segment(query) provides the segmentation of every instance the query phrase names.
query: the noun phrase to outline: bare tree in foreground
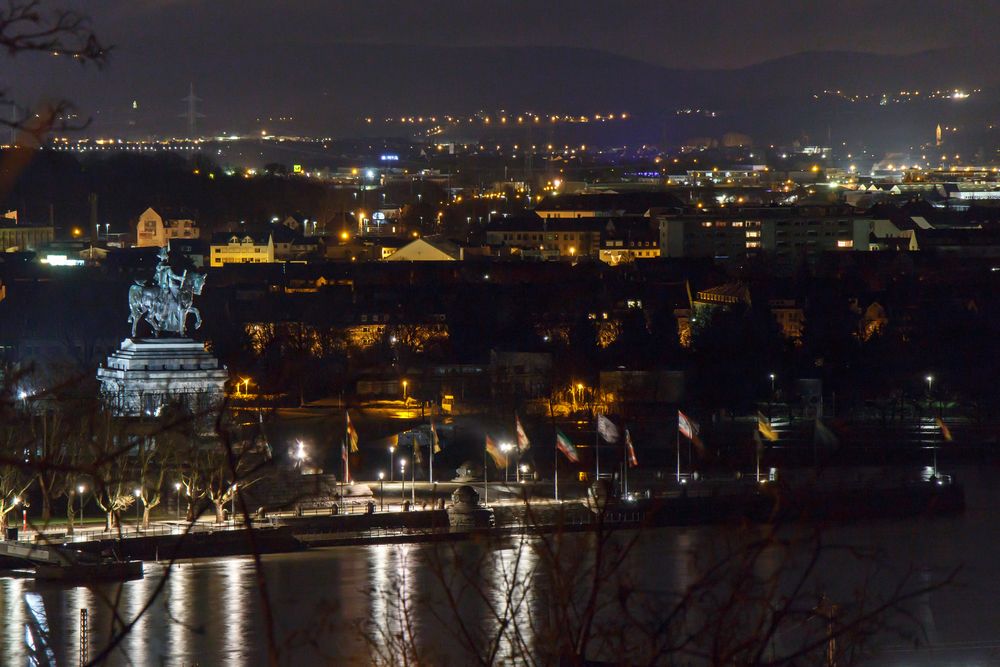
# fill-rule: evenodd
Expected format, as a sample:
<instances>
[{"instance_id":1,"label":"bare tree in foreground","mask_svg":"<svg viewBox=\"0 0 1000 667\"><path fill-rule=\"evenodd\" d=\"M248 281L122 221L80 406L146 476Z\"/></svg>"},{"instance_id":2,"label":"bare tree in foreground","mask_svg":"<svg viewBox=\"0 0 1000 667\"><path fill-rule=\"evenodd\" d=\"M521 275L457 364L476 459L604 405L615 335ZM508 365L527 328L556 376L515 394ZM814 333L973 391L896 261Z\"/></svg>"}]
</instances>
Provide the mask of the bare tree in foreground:
<instances>
[{"instance_id":1,"label":"bare tree in foreground","mask_svg":"<svg viewBox=\"0 0 1000 667\"><path fill-rule=\"evenodd\" d=\"M743 527L716 531L723 538L700 544L677 565L684 583L671 590L644 579L654 575L645 541L657 540L655 529L613 530L599 522L587 533L539 532L513 538L513 547L503 542L512 538L486 538L478 545L448 543L435 546L425 556L396 569L386 590L373 591L385 609L383 616L359 626L373 665L467 664L506 665L663 664L720 665L851 665L867 654L875 637L891 635L919 643L922 628L907 610L908 603L952 582L955 572L932 584L922 583L914 572L888 573L878 564L877 554L826 542L820 529L782 526ZM861 576L854 586L837 586L822 575L833 562ZM436 584L434 592L413 593L407 580L416 570L429 575ZM456 647L447 650L421 634L429 627L446 630ZM835 598L833 590L851 592Z\"/></svg>"}]
</instances>

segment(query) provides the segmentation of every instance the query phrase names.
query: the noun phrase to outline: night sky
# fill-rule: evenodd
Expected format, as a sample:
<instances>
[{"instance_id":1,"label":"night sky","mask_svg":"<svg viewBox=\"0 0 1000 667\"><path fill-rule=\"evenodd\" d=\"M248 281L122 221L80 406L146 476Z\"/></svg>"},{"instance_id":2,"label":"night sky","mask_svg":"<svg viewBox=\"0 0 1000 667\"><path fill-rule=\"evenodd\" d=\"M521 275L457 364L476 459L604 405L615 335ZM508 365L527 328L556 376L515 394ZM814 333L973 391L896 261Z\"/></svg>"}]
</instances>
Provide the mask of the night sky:
<instances>
[{"instance_id":1,"label":"night sky","mask_svg":"<svg viewBox=\"0 0 1000 667\"><path fill-rule=\"evenodd\" d=\"M713 0L698 2L664 0L608 2L603 0L489 2L442 0L376 0L369 2L334 0L121 0L81 3L94 17L96 27L125 54L144 45L169 43L184 48L199 49L199 45L222 39L236 46L282 42L290 48L316 42L397 43L440 45L560 45L594 48L663 65L689 67L738 67L807 50L841 50L896 54L988 42L1000 18L1000 3L977 1L902 0L817 2L810 0L756 0L752 2Z\"/></svg>"}]
</instances>

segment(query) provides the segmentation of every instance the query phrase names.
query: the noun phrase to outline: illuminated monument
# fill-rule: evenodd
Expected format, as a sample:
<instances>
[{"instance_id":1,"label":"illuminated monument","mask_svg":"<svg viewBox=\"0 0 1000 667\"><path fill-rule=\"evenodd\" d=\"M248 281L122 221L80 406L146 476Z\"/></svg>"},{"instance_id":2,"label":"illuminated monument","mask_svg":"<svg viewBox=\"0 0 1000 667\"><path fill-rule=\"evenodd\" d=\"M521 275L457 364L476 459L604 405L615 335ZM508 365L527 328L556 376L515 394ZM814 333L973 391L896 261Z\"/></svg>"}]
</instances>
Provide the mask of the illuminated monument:
<instances>
[{"instance_id":1,"label":"illuminated monument","mask_svg":"<svg viewBox=\"0 0 1000 667\"><path fill-rule=\"evenodd\" d=\"M204 345L185 336L188 317L193 315L195 329L201 326L200 312L193 305L194 296L201 294L205 281L205 275L188 272L178 274L169 267L166 249L162 248L151 285L138 282L129 289L130 322L132 333L97 371L103 398L118 416L156 415L166 403L180 403L196 414L212 409L222 402L228 372L213 355L206 351ZM143 320L151 329L155 337L149 338L136 337Z\"/></svg>"}]
</instances>

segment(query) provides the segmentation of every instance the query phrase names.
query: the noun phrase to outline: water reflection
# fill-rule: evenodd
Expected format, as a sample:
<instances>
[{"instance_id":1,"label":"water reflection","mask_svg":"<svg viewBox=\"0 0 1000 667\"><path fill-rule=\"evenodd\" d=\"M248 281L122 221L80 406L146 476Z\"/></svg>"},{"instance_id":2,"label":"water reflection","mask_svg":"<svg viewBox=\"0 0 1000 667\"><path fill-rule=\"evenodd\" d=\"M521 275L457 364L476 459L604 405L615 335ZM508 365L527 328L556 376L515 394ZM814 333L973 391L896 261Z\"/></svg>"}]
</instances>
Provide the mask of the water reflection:
<instances>
[{"instance_id":1,"label":"water reflection","mask_svg":"<svg viewBox=\"0 0 1000 667\"><path fill-rule=\"evenodd\" d=\"M513 538L502 544L488 542L354 547L263 557L263 569L269 585L283 665L368 664L370 655L354 629L354 619L364 619L369 627L389 632L407 622L400 614L402 602L415 604L410 622L417 644L428 654L427 664L464 664L456 613L474 636L499 638L498 655L501 659L526 647L537 654L557 648L547 644L560 629L545 625L553 594L549 575L550 555L538 550L538 538ZM119 607L125 623L135 619L166 575L162 598L154 603L106 664L115 665L266 665L267 646L253 560L247 557L184 562L167 574L166 568L147 563L147 579L123 583ZM943 570L929 567L972 560L970 570L983 584L972 589L932 592L914 601L911 611L919 616L937 650L921 663L912 652L896 653L899 664L942 664L949 647L961 646L969 662L995 648L994 628L1000 624L1000 608L992 604L1000 552L1000 523L995 512L972 509L964 516L926 522L872 522L863 526L839 528L830 536L844 543L877 544L896 568L885 573L886 586L914 560L928 563L926 584ZM79 651L79 609L90 612L90 654L92 658L108 643L119 586L62 588L17 577L0 578L0 611L5 621L0 633L0 665L27 665L26 627L49 627L49 649L59 665L74 665ZM725 541L724 529L663 529L643 534L625 574L635 589L654 596L682 590L711 557L712 543ZM573 577L585 573L595 544L592 535L564 535L554 556ZM754 573L763 578L783 562L778 553L763 556ZM852 580L836 578L845 567L829 570L831 592L850 593ZM316 631L292 646L286 644L293 632ZM983 492L985 508L995 507L994 494ZM442 580L454 597L443 594Z\"/></svg>"},{"instance_id":2,"label":"water reflection","mask_svg":"<svg viewBox=\"0 0 1000 667\"><path fill-rule=\"evenodd\" d=\"M221 609L217 608L215 612L225 620L221 631L224 641L224 665L245 665L246 661L243 651L247 648L248 632L247 633L248 616L243 606L249 602L245 586L248 567L253 568L252 560L232 558L223 562L223 605Z\"/></svg>"}]
</instances>

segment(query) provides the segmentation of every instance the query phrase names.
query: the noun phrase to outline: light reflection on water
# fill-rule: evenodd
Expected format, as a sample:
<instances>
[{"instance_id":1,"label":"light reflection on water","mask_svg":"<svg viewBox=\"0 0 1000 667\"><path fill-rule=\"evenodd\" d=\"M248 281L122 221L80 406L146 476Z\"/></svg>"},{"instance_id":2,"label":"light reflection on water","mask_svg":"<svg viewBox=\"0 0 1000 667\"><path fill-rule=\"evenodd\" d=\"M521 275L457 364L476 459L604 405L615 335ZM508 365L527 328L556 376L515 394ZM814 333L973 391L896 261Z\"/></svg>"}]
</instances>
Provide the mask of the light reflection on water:
<instances>
[{"instance_id":1,"label":"light reflection on water","mask_svg":"<svg viewBox=\"0 0 1000 667\"><path fill-rule=\"evenodd\" d=\"M533 549L517 550L518 537L490 546L471 542L442 545L387 545L318 550L263 558L283 665L367 664L369 652L355 625L360 622L389 627L401 598L420 603L440 603L439 573L453 574L459 565L479 568L486 585L479 596L468 590L458 598L463 619L484 636L497 631L493 611L507 606L504 581L514 581L512 626L500 641L499 656L509 654L517 641L531 647L544 640L531 621L540 617L549 595L539 554ZM1000 606L993 602L1000 593L1000 519L993 509L1000 498L995 472L976 493L970 493L969 509L964 516L927 520L871 522L832 531L839 541L877 545L900 572L913 562L923 584L942 574L944 567L964 562L973 586L931 593L918 599L913 610L923 622L936 651L923 653L893 642L876 664L922 665L986 663L1000 656L994 630L1000 625ZM229 558L185 562L170 572L162 594L106 664L143 666L238 665L266 664L267 641L252 558ZM75 665L79 647L79 609L90 610L92 658L106 643L113 625L108 603L118 596L118 586L62 588L19 577L0 577L0 607L4 620L0 636L0 665L27 665L24 636L27 619L26 595L35 594L43 606L58 664ZM641 537L627 575L641 587L653 591L676 591L688 583L711 535L718 537L720 528L658 529ZM434 663L463 664L459 659L445 660L456 643L456 629L425 612L412 619L418 643L436 651ZM165 566L147 563L145 579L122 584L119 608L124 622L134 620L167 572ZM584 558L589 536L570 536L561 552L567 560ZM762 560L763 572L780 561ZM841 575L833 568L823 576Z\"/></svg>"}]
</instances>

